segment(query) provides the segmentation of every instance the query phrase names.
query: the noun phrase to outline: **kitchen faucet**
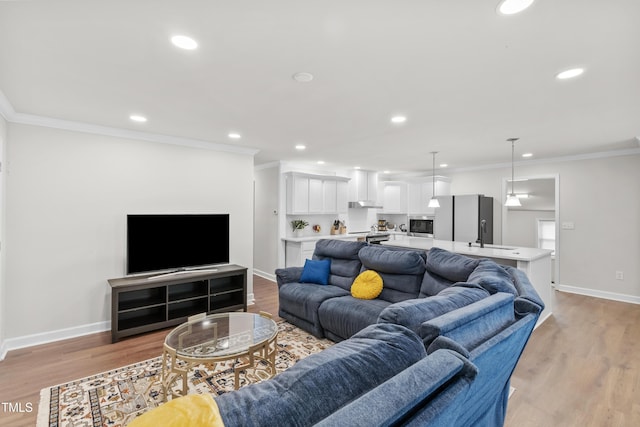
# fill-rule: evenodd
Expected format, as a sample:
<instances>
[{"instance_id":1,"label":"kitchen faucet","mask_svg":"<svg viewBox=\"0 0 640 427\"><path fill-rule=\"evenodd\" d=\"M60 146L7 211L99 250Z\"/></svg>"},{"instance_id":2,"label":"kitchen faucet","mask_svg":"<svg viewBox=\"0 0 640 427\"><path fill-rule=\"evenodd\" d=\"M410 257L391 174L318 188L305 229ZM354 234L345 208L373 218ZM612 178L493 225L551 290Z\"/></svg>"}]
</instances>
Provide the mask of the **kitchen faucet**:
<instances>
[{"instance_id":1,"label":"kitchen faucet","mask_svg":"<svg viewBox=\"0 0 640 427\"><path fill-rule=\"evenodd\" d=\"M478 243L479 241L481 249L482 248L484 248L484 236L486 232L486 220L482 219L480 223L480 238L475 242Z\"/></svg>"}]
</instances>

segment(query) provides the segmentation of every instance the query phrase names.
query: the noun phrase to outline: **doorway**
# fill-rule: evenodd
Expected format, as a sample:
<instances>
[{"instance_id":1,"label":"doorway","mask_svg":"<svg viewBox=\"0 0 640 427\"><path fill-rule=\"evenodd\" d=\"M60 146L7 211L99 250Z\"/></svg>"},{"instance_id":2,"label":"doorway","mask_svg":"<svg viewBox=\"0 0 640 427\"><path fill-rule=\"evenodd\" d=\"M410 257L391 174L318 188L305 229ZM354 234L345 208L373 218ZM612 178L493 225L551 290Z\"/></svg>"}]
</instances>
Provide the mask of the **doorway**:
<instances>
[{"instance_id":1,"label":"doorway","mask_svg":"<svg viewBox=\"0 0 640 427\"><path fill-rule=\"evenodd\" d=\"M559 180L559 175L518 177L514 182L513 191L522 203L520 207L505 207L506 195L512 191L512 183L510 178L504 178L502 188L502 244L510 246L552 248L552 280L553 284L560 283L560 268L559 249L560 245Z\"/></svg>"}]
</instances>

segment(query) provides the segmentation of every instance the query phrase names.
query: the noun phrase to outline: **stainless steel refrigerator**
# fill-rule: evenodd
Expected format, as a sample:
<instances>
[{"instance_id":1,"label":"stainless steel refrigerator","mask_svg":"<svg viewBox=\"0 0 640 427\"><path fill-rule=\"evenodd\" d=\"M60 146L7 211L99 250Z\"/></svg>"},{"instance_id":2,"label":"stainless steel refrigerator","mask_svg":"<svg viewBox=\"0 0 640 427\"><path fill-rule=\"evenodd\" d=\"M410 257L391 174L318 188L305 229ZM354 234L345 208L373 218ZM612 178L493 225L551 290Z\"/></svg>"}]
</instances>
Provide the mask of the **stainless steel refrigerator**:
<instances>
[{"instance_id":1,"label":"stainless steel refrigerator","mask_svg":"<svg viewBox=\"0 0 640 427\"><path fill-rule=\"evenodd\" d=\"M486 222L483 234L484 243L490 244L493 243L493 198L477 194L472 195L448 196L437 196L441 208L435 208L434 231L434 238L438 240L444 240L464 242L475 242L480 239L481 231L481 223L484 219Z\"/></svg>"}]
</instances>

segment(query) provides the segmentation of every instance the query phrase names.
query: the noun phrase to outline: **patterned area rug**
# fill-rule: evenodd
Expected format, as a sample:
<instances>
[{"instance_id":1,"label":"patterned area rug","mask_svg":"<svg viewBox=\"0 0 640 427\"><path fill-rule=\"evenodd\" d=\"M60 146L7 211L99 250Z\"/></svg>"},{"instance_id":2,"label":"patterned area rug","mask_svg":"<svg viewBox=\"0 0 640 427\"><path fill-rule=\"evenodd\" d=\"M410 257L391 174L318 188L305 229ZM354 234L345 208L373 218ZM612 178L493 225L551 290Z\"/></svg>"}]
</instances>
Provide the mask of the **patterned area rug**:
<instances>
[{"instance_id":1,"label":"patterned area rug","mask_svg":"<svg viewBox=\"0 0 640 427\"><path fill-rule=\"evenodd\" d=\"M63 384L43 389L41 393L37 427L70 426L100 426L117 427L124 426L138 415L161 404L165 400L161 382L162 357L157 357L145 361ZM279 374L306 356L323 350L332 345L331 341L318 339L296 327L282 321L278 324L279 328L277 344L276 369ZM216 365L200 364L190 371L188 378L189 393L205 393L222 394L234 390L233 361ZM240 386L257 382L267 376L264 365L240 374Z\"/></svg>"}]
</instances>

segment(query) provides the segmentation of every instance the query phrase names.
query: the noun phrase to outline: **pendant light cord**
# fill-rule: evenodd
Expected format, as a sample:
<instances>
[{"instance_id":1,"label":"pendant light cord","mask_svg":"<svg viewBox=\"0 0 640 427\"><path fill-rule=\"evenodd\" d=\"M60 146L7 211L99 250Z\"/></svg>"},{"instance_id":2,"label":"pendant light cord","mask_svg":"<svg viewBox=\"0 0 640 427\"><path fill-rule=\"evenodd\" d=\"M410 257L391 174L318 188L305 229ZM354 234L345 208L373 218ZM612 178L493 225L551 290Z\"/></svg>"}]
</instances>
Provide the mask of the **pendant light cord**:
<instances>
[{"instance_id":1,"label":"pendant light cord","mask_svg":"<svg viewBox=\"0 0 640 427\"><path fill-rule=\"evenodd\" d=\"M515 140L510 141L512 142L512 196L515 196L514 189L514 146Z\"/></svg>"},{"instance_id":2,"label":"pendant light cord","mask_svg":"<svg viewBox=\"0 0 640 427\"><path fill-rule=\"evenodd\" d=\"M436 197L435 190L435 155L438 153L436 152L432 152L431 151L433 160L432 167L432 198L434 198Z\"/></svg>"},{"instance_id":3,"label":"pendant light cord","mask_svg":"<svg viewBox=\"0 0 640 427\"><path fill-rule=\"evenodd\" d=\"M511 183L512 181L512 187L511 196L515 197L514 186L514 146L515 142L520 138L510 138L506 141L510 141L512 145L512 178Z\"/></svg>"}]
</instances>

